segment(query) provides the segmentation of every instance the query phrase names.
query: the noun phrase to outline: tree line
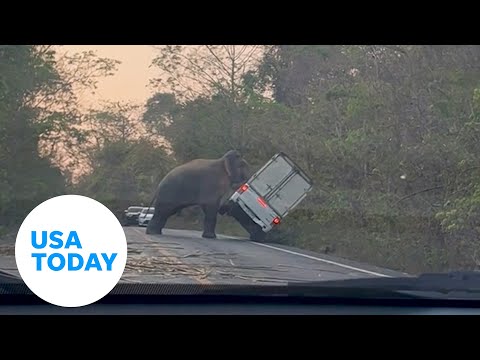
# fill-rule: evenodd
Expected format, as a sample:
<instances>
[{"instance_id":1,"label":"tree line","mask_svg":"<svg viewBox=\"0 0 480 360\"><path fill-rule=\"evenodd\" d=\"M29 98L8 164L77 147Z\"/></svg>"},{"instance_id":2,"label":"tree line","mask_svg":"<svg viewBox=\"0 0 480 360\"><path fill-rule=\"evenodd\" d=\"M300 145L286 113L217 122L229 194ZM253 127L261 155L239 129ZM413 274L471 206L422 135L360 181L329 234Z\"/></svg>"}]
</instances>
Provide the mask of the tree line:
<instances>
[{"instance_id":1,"label":"tree line","mask_svg":"<svg viewBox=\"0 0 480 360\"><path fill-rule=\"evenodd\" d=\"M406 271L415 272L477 268L480 260L479 230L480 188L478 160L480 127L480 46L420 45L215 46L161 46L153 63L160 75L150 82L156 93L142 105L109 103L99 110L81 111L76 96L78 89L94 89L99 78L113 75L119 63L87 52L59 58L51 46L0 46L0 227L6 229L17 224L39 202L60 193L81 193L97 199L119 214L129 204L149 203L156 184L174 165L199 157L218 157L231 147L241 150L255 170L276 152L285 151L315 180L314 190L272 235L272 240Z\"/></svg>"}]
</instances>

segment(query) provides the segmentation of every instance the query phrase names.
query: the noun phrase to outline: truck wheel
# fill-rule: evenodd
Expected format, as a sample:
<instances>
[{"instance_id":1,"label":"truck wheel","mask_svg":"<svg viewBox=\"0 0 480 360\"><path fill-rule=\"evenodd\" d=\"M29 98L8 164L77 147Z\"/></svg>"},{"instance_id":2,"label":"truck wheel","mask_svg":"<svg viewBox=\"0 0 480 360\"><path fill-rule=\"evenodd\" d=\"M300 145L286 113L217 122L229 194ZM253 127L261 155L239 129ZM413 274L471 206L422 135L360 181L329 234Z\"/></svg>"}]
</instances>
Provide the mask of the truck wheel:
<instances>
[{"instance_id":1,"label":"truck wheel","mask_svg":"<svg viewBox=\"0 0 480 360\"><path fill-rule=\"evenodd\" d=\"M266 237L266 233L264 232L260 229L256 229L256 230L250 233L250 239L251 241L262 242L264 241Z\"/></svg>"}]
</instances>

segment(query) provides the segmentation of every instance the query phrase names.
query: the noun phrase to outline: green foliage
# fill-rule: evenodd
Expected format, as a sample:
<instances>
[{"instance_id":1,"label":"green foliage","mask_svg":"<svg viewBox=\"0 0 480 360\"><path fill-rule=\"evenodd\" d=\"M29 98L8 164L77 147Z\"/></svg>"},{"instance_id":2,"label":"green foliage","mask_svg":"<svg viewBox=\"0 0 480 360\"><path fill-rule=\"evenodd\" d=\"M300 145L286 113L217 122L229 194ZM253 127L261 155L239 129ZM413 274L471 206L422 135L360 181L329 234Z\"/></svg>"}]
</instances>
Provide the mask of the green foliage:
<instances>
[{"instance_id":1,"label":"green foliage","mask_svg":"<svg viewBox=\"0 0 480 360\"><path fill-rule=\"evenodd\" d=\"M0 226L6 227L16 223L24 218L38 203L63 192L63 179L60 171L51 165L49 161L40 157L37 149L42 128L37 126L35 122L38 115L37 109L31 107L26 104L26 100L29 95L50 84L58 78L58 74L52 69L49 56L43 58L39 57L38 50L32 46L1 46L0 52L0 106Z\"/></svg>"},{"instance_id":2,"label":"green foliage","mask_svg":"<svg viewBox=\"0 0 480 360\"><path fill-rule=\"evenodd\" d=\"M230 103L225 96L197 98L178 106L168 125L162 129L180 162L195 157L214 157L230 146L240 147L254 166L260 166L277 151L284 151L295 159L314 179L316 188L271 238L277 241L347 256L360 260L413 272L458 268L476 268L478 261L470 255L477 252L479 203L479 120L480 46L447 46L361 45L334 46L321 45L317 46L267 46L258 70L247 72L240 83L244 96Z\"/></svg>"},{"instance_id":3,"label":"green foliage","mask_svg":"<svg viewBox=\"0 0 480 360\"><path fill-rule=\"evenodd\" d=\"M72 187L72 191L91 197L101 202L108 207L119 217L127 207L133 204L149 206L157 184L175 165L174 159L169 155L167 149L142 131L137 113L138 107L134 105L117 103L108 103L100 110L91 111L86 118L89 129L88 134L91 141L81 148L90 170L81 177L78 183Z\"/></svg>"},{"instance_id":4,"label":"green foliage","mask_svg":"<svg viewBox=\"0 0 480 360\"><path fill-rule=\"evenodd\" d=\"M58 56L52 46L23 46L1 45L0 51L0 227L5 228L17 225L35 206L49 198L66 192L64 175L70 164L64 161L67 154L72 158L74 141L82 138L82 132L76 127L81 119L76 96L74 89L85 90L95 86L98 78L110 74L114 69L116 62L96 57L93 53Z\"/></svg>"},{"instance_id":5,"label":"green foliage","mask_svg":"<svg viewBox=\"0 0 480 360\"><path fill-rule=\"evenodd\" d=\"M163 72L152 83L158 85L158 93L148 100L143 115L137 107L123 104L107 104L101 109L80 115L73 88L94 89L97 79L112 73L117 63L86 53L57 60L49 46L0 46L0 216L4 216L23 199L40 199L64 191L62 175L50 163L62 163L64 176L81 163L90 170L72 190L97 198L119 214L128 205L141 202L148 204L156 184L173 165L197 158L214 158L233 148L241 150L255 170L276 152L285 151L316 181L314 190L271 236L272 241L299 246L411 272L457 269L477 269L479 265L480 165L480 46L412 45L304 45L299 46L203 46L199 47L163 46L153 64ZM227 220L220 227L236 232ZM186 218L199 215L186 212Z\"/></svg>"}]
</instances>

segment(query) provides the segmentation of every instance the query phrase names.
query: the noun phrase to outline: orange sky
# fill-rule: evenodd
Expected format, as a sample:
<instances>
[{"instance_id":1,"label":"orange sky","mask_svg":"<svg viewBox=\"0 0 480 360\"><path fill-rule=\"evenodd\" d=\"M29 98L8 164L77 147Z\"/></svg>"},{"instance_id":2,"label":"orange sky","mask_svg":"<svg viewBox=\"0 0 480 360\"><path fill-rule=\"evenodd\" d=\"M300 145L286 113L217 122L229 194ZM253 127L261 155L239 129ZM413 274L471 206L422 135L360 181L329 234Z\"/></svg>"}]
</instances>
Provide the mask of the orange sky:
<instances>
[{"instance_id":1,"label":"orange sky","mask_svg":"<svg viewBox=\"0 0 480 360\"><path fill-rule=\"evenodd\" d=\"M104 79L99 82L97 91L95 95L85 95L82 100L88 103L93 103L104 100L132 101L138 103L143 103L151 96L151 90L147 87L149 79L154 77L157 73L154 69L148 67L158 51L149 45L62 45L63 51L73 52L88 51L93 50L101 57L106 57L118 60L122 62L118 67L117 73L113 76Z\"/></svg>"}]
</instances>

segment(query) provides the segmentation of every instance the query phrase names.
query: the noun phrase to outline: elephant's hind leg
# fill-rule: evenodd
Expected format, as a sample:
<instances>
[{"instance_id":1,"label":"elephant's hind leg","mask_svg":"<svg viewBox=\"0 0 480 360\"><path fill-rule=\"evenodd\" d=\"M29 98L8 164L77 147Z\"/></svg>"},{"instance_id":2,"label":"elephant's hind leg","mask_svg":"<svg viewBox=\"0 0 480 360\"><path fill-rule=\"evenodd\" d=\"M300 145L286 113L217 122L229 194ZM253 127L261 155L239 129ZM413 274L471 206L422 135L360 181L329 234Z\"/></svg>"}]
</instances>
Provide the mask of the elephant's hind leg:
<instances>
[{"instance_id":1,"label":"elephant's hind leg","mask_svg":"<svg viewBox=\"0 0 480 360\"><path fill-rule=\"evenodd\" d=\"M215 229L216 229L217 217L218 205L214 204L216 205L204 205L203 204L202 209L204 213L204 227L202 237L205 238L216 238Z\"/></svg>"},{"instance_id":2,"label":"elephant's hind leg","mask_svg":"<svg viewBox=\"0 0 480 360\"><path fill-rule=\"evenodd\" d=\"M162 234L162 231L165 226L168 219L173 215L183 209L186 205L180 206L176 204L163 204L158 207L158 212L156 206L154 215L150 221L148 225L149 227L152 223L152 228L147 227L147 234Z\"/></svg>"}]
</instances>

